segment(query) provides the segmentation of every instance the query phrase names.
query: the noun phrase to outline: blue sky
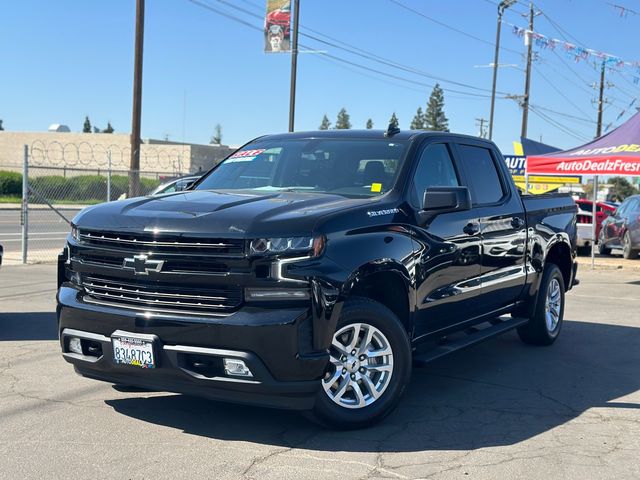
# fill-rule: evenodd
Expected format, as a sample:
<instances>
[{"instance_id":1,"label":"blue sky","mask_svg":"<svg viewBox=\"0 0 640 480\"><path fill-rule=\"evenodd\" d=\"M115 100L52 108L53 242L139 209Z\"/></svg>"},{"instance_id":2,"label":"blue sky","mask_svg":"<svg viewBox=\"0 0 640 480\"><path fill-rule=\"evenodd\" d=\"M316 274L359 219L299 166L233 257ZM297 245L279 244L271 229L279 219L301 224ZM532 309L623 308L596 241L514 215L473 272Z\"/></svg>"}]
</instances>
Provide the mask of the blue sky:
<instances>
[{"instance_id":1,"label":"blue sky","mask_svg":"<svg viewBox=\"0 0 640 480\"><path fill-rule=\"evenodd\" d=\"M220 0L197 0L257 25L257 31L185 0L148 0L146 12L142 136L207 144L217 122L223 126L223 143L240 144L260 134L287 131L290 59L286 54L263 54L262 21L226 5ZM102 128L109 120L118 132L130 131L135 1L26 0L4 3L0 17L0 63L3 67L0 85L0 116L7 130L45 131L50 123L64 123L79 132L85 115ZM431 75L486 90L476 90L442 81L442 87L486 96L491 85L491 69L474 67L492 62L496 22L496 0L396 0L424 15L477 38L471 38L408 10L389 0L301 0L301 31L310 28L382 58ZM301 36L301 43L309 48L403 79L394 79L339 62L320 53L302 53L299 60L296 130L317 129L325 112L333 122L340 107L348 109L354 128L363 128L369 116L378 128L384 128L395 110L402 128L407 128L418 106L424 106L435 80L363 58ZM562 147L576 146L595 134L596 109L591 103L598 93L590 87L600 76L592 63L571 61L560 47L554 52L539 49L532 78L531 103L552 122L530 113L529 137ZM539 0L536 5L546 14L536 17L536 31L556 39L567 38L582 46L610 53L630 61L640 60L637 37L640 16L630 13L625 18L605 0ZM603 123L616 125L636 111L627 105L640 93L640 86L633 83L634 69L629 67L606 73L613 86L607 89L608 103ZM477 134L476 118L489 116L489 98L445 91L445 107L452 131ZM518 65L499 69L498 91L521 95L524 87L524 41L504 25L500 63ZM521 112L514 100L497 100L494 139L507 154L512 151L511 143L520 133ZM527 5L523 1L505 14L505 22L525 27ZM258 15L264 11L264 0L223 0ZM635 1L620 0L620 4L633 8ZM615 120L624 109L628 112L619 120Z\"/></svg>"}]
</instances>

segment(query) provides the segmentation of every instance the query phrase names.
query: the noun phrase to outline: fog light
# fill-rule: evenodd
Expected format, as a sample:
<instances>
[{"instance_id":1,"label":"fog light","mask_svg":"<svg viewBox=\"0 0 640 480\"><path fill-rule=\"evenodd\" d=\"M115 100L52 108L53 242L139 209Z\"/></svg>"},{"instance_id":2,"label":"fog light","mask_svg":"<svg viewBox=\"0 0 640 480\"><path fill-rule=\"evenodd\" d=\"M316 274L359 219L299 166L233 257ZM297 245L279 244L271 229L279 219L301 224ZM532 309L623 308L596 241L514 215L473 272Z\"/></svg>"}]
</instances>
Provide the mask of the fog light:
<instances>
[{"instance_id":1,"label":"fog light","mask_svg":"<svg viewBox=\"0 0 640 480\"><path fill-rule=\"evenodd\" d=\"M224 358L223 361L225 372L227 375L234 376L249 377L253 377L252 373L243 360L228 358Z\"/></svg>"},{"instance_id":2,"label":"fog light","mask_svg":"<svg viewBox=\"0 0 640 480\"><path fill-rule=\"evenodd\" d=\"M82 355L83 353L82 348L81 339L76 337L73 337L69 339L69 343L68 345L69 351L78 354Z\"/></svg>"},{"instance_id":3,"label":"fog light","mask_svg":"<svg viewBox=\"0 0 640 480\"><path fill-rule=\"evenodd\" d=\"M306 300L310 299L308 290L304 289L282 289L266 288L264 289L248 288L245 291L246 298L248 301L271 300Z\"/></svg>"}]
</instances>

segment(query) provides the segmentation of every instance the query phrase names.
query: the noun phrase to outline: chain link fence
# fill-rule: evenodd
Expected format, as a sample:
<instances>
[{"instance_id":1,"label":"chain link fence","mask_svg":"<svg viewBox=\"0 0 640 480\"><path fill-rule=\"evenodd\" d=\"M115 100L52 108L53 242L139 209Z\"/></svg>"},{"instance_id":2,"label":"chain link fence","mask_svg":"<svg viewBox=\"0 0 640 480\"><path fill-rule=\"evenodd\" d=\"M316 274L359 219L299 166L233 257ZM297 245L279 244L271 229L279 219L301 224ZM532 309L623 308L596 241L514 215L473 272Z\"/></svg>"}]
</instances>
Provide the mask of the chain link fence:
<instances>
[{"instance_id":1,"label":"chain link fence","mask_svg":"<svg viewBox=\"0 0 640 480\"><path fill-rule=\"evenodd\" d=\"M96 161L97 167L91 167L72 162L45 162L52 151L43 151L35 144L25 148L22 173L14 167L4 167L0 163L0 244L4 244L5 258L9 263L33 263L54 262L63 247L73 218L82 208L91 205L126 198L129 191L129 183L132 171L113 167L122 163L112 161L112 151L104 151L104 161ZM178 168L158 171L143 170L139 171L141 195L148 195L161 184L187 174ZM168 163L180 167L182 162Z\"/></svg>"}]
</instances>

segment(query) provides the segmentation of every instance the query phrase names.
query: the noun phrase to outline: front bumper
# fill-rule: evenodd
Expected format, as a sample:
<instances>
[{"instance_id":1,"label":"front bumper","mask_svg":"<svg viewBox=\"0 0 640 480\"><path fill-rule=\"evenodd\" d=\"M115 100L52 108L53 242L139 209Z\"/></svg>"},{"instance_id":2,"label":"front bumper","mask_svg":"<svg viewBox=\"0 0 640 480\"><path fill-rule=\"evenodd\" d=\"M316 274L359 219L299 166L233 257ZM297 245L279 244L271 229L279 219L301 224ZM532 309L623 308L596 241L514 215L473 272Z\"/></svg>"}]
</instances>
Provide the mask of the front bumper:
<instances>
[{"instance_id":1,"label":"front bumper","mask_svg":"<svg viewBox=\"0 0 640 480\"><path fill-rule=\"evenodd\" d=\"M313 321L309 307L271 309L246 307L229 316L208 318L153 315L122 309L84 303L80 291L64 284L58 292L58 317L61 347L65 360L73 364L78 373L87 377L114 383L137 386L145 388L189 394L230 402L300 410L312 408L328 361L327 352L312 351L312 329ZM154 353L158 368L148 369L114 363L111 336L116 330L154 336ZM254 374L252 378L227 377L222 367L222 358L242 359ZM80 338L93 348L82 355L69 352L69 337Z\"/></svg>"}]
</instances>

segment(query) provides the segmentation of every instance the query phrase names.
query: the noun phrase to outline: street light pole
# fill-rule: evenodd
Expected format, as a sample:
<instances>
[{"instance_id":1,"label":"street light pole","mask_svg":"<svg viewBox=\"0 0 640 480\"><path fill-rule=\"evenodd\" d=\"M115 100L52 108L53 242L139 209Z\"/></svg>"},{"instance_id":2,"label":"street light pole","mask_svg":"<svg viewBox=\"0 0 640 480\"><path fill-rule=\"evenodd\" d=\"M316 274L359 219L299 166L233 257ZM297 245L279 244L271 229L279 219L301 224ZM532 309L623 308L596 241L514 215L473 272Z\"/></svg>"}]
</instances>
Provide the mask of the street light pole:
<instances>
[{"instance_id":1,"label":"street light pole","mask_svg":"<svg viewBox=\"0 0 640 480\"><path fill-rule=\"evenodd\" d=\"M130 142L131 148L129 183L129 197L134 197L140 195L140 159L141 127L141 108L142 86L143 52L144 30L144 22L145 0L136 0L136 14L135 37L134 60L133 104L132 113L132 126Z\"/></svg>"},{"instance_id":2,"label":"street light pole","mask_svg":"<svg viewBox=\"0 0 640 480\"><path fill-rule=\"evenodd\" d=\"M291 53L292 57L291 68L290 101L289 118L289 132L294 132L295 114L296 88L297 74L298 39L299 21L299 8L300 4L299 0L294 0L294 19L293 30L291 33L292 44Z\"/></svg>"},{"instance_id":3,"label":"street light pole","mask_svg":"<svg viewBox=\"0 0 640 480\"><path fill-rule=\"evenodd\" d=\"M499 65L499 56L501 33L502 16L505 10L515 3L516 0L502 0L498 6L498 17L496 39L495 51L493 69L493 76L489 126L489 140L492 139L494 119L495 103L497 80L497 76Z\"/></svg>"}]
</instances>

